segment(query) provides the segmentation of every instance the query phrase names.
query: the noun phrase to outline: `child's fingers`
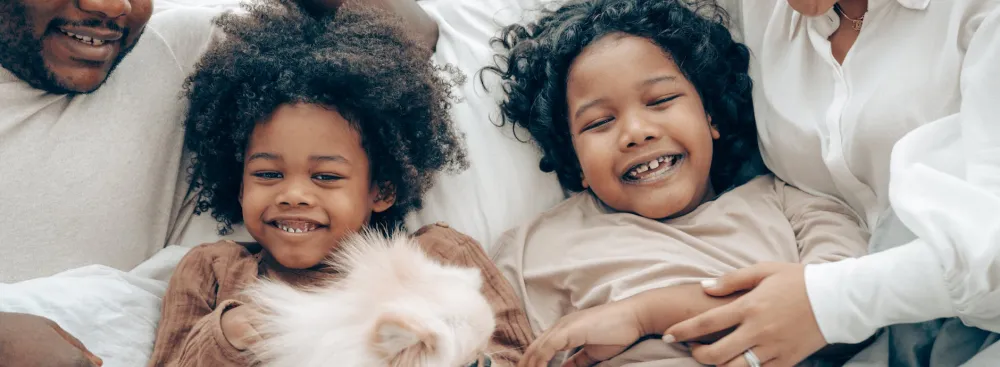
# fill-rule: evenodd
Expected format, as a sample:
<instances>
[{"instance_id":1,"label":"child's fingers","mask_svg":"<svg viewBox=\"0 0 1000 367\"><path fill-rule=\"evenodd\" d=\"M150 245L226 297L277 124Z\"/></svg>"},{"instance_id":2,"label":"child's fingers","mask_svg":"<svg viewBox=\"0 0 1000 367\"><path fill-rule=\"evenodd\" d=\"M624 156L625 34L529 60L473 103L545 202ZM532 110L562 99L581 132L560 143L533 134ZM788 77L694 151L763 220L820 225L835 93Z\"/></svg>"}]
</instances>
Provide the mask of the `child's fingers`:
<instances>
[{"instance_id":1,"label":"child's fingers","mask_svg":"<svg viewBox=\"0 0 1000 367\"><path fill-rule=\"evenodd\" d=\"M782 264L770 263L761 263L745 268L740 269L726 274L716 279L710 279L702 281L701 283L707 294L718 297L727 296L740 291L744 291L753 289L764 279L780 270Z\"/></svg>"},{"instance_id":2,"label":"child's fingers","mask_svg":"<svg viewBox=\"0 0 1000 367\"><path fill-rule=\"evenodd\" d=\"M558 351L567 349L568 341L566 334L560 330L551 330L533 343L531 345L525 355L526 362L525 367L542 367L547 366L554 356Z\"/></svg>"},{"instance_id":3,"label":"child's fingers","mask_svg":"<svg viewBox=\"0 0 1000 367\"><path fill-rule=\"evenodd\" d=\"M545 332L531 344L523 357L521 367L545 367L554 358L555 354L561 351L573 349L582 346L585 342L578 332L573 332L573 323L564 319L555 326Z\"/></svg>"}]
</instances>

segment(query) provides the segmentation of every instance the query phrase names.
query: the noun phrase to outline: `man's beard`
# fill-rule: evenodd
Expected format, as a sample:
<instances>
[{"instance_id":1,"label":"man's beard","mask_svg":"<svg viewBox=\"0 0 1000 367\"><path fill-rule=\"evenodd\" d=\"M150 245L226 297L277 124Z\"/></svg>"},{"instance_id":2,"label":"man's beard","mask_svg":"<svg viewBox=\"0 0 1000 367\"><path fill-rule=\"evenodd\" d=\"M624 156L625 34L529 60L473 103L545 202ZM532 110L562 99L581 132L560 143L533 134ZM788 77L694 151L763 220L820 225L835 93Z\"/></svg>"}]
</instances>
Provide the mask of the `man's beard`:
<instances>
[{"instance_id":1,"label":"man's beard","mask_svg":"<svg viewBox=\"0 0 1000 367\"><path fill-rule=\"evenodd\" d=\"M89 93L100 88L107 80L118 65L137 43L122 48L108 72L107 77L91 90L81 92L72 90L60 82L58 76L49 70L42 55L43 50L42 39L35 39L32 34L35 26L29 17L27 9L22 0L0 0L0 65L34 88L54 94L66 94ZM125 42L128 30L125 30L121 42Z\"/></svg>"}]
</instances>

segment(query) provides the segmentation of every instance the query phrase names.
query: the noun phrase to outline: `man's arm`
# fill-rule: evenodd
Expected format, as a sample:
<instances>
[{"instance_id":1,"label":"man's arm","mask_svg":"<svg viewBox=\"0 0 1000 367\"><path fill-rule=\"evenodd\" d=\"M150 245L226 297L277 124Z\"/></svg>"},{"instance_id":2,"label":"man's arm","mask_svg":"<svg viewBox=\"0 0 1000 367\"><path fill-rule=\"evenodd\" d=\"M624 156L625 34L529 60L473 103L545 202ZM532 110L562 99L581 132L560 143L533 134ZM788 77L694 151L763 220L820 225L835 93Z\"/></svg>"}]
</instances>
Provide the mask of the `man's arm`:
<instances>
[{"instance_id":1,"label":"man's arm","mask_svg":"<svg viewBox=\"0 0 1000 367\"><path fill-rule=\"evenodd\" d=\"M78 340L60 327L54 322L39 316L19 313L0 312L0 367L37 366L101 366L103 362L100 358L94 355Z\"/></svg>"},{"instance_id":2,"label":"man's arm","mask_svg":"<svg viewBox=\"0 0 1000 367\"><path fill-rule=\"evenodd\" d=\"M386 11L400 18L406 33L412 35L421 46L426 47L432 54L435 49L439 34L438 24L417 4L416 0L298 0L301 5L316 17L337 9L341 6L357 6L361 4Z\"/></svg>"}]
</instances>

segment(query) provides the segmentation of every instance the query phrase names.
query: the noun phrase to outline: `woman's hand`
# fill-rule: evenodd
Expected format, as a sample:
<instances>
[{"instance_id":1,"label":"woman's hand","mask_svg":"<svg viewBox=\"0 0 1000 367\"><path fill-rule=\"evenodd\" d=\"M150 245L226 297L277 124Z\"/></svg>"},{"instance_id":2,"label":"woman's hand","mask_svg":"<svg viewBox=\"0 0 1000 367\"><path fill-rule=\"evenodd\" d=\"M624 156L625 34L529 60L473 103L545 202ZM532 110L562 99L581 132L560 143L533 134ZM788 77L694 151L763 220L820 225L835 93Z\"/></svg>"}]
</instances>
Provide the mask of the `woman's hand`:
<instances>
[{"instance_id":1,"label":"woman's hand","mask_svg":"<svg viewBox=\"0 0 1000 367\"><path fill-rule=\"evenodd\" d=\"M572 313L560 319L556 325L547 330L529 346L518 366L523 367L546 367L557 352L583 347L580 351L565 361L563 366L590 366L598 362L609 359L621 353L644 335L635 304L627 299Z\"/></svg>"},{"instance_id":2,"label":"woman's hand","mask_svg":"<svg viewBox=\"0 0 1000 367\"><path fill-rule=\"evenodd\" d=\"M253 326L251 322L255 317L255 311L252 307L245 305L241 305L224 312L220 322L223 334L232 346L237 349L243 351L248 349L258 342L264 340Z\"/></svg>"},{"instance_id":3,"label":"woman's hand","mask_svg":"<svg viewBox=\"0 0 1000 367\"><path fill-rule=\"evenodd\" d=\"M771 263L751 266L720 277L715 285L704 290L712 296L724 296L737 291L752 289L737 300L677 324L665 331L665 339L673 338L681 342L693 340L700 336L737 326L733 332L713 344L692 346L692 354L697 361L704 364L731 367L749 366L743 356L745 351L752 350L765 367L792 367L827 345L815 319L806 291L803 264Z\"/></svg>"}]
</instances>

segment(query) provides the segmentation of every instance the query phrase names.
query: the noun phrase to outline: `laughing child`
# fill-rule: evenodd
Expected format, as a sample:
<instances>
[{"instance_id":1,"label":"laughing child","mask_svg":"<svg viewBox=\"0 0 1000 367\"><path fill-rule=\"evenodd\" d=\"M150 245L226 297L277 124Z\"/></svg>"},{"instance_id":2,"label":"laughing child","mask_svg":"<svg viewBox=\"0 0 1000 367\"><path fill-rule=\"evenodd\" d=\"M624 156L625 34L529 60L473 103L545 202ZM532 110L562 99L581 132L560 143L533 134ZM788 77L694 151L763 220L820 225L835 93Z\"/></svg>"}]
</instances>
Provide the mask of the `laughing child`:
<instances>
[{"instance_id":1,"label":"laughing child","mask_svg":"<svg viewBox=\"0 0 1000 367\"><path fill-rule=\"evenodd\" d=\"M541 366L567 358L558 352L584 347L569 358L567 365L583 366L606 360L601 366L699 366L686 346L650 338L674 324L732 299L707 297L698 283L759 262L817 263L862 255L867 249L867 235L856 215L837 201L808 194L766 173L759 153L751 97L748 48L734 41L725 24L724 11L709 1L642 0L573 0L526 26L512 25L495 41L505 49L497 66L485 69L500 75L507 99L501 105L504 120L526 129L543 153L541 170L555 172L564 188L576 194L536 219L503 235L494 248L493 258L522 298L533 331L540 335L523 358L521 366ZM758 356L765 364L770 356L762 350Z\"/></svg>"}]
</instances>

